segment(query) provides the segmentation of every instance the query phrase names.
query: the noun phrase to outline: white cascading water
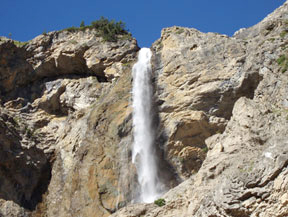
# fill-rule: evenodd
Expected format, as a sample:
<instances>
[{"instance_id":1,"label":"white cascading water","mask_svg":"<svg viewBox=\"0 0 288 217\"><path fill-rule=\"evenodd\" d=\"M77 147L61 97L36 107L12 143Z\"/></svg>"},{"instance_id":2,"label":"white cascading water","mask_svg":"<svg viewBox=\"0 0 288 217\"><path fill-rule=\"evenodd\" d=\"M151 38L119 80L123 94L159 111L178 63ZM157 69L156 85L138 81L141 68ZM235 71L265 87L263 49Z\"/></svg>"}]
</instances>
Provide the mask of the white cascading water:
<instances>
[{"instance_id":1,"label":"white cascading water","mask_svg":"<svg viewBox=\"0 0 288 217\"><path fill-rule=\"evenodd\" d=\"M151 73L151 65L150 61L152 54L151 50L148 48L142 48L139 53L138 62L134 65L132 70L133 74L133 126L134 142L132 150L132 161L136 166L138 177L138 181L140 185L140 196L134 200L140 202L144 202L148 203L152 202L160 196L163 190L163 185L159 181L157 174L157 166L156 164L154 142L155 134L152 127L152 96Z\"/></svg>"}]
</instances>

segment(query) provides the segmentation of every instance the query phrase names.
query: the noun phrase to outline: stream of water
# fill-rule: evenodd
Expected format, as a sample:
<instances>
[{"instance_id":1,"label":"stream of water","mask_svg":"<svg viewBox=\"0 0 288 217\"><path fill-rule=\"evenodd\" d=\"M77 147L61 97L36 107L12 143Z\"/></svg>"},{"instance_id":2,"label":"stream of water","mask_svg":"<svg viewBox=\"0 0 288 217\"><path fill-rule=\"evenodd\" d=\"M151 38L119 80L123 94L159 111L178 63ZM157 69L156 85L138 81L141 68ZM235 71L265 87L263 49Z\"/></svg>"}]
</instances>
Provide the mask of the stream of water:
<instances>
[{"instance_id":1,"label":"stream of water","mask_svg":"<svg viewBox=\"0 0 288 217\"><path fill-rule=\"evenodd\" d=\"M143 48L139 51L138 62L133 67L132 71L133 75L133 88L132 92L133 96L133 128L134 142L132 150L132 161L136 166L138 176L138 180L140 187L139 198L134 199L138 202L144 202L148 203L152 202L160 196L162 192L163 185L159 182L157 168L154 144L155 137L155 133L152 126L152 98L151 69L151 65L150 61L152 54L151 50L148 48Z\"/></svg>"}]
</instances>

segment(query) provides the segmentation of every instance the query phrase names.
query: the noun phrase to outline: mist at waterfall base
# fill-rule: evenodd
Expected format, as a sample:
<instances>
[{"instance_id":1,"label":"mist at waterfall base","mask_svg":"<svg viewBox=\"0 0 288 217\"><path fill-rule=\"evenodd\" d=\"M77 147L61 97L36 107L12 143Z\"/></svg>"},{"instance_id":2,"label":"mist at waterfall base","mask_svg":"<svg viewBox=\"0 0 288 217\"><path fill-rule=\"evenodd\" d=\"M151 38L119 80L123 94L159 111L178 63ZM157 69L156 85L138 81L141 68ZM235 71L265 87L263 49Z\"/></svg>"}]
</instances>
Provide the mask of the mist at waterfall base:
<instances>
[{"instance_id":1,"label":"mist at waterfall base","mask_svg":"<svg viewBox=\"0 0 288 217\"><path fill-rule=\"evenodd\" d=\"M154 145L155 135L152 124L152 96L151 71L152 73L150 60L152 55L150 48L143 48L139 51L138 62L133 67L132 71L133 75L133 87L132 91L133 103L132 105L133 109L133 129L134 141L132 149L132 163L136 166L138 178L138 182L140 187L138 197L133 199L136 202L143 202L148 203L152 202L160 196L164 191L164 185L159 181L155 150Z\"/></svg>"}]
</instances>

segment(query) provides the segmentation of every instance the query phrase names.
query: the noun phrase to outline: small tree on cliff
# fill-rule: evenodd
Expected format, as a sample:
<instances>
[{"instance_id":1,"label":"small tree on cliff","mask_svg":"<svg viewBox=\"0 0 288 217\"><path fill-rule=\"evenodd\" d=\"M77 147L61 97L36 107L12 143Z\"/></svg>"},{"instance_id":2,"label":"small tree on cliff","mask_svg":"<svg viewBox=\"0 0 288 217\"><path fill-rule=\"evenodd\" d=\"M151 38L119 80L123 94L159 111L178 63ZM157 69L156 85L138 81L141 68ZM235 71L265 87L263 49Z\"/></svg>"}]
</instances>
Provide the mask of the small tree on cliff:
<instances>
[{"instance_id":1,"label":"small tree on cliff","mask_svg":"<svg viewBox=\"0 0 288 217\"><path fill-rule=\"evenodd\" d=\"M86 27L85 26L85 24L83 20L82 20L80 24L80 28Z\"/></svg>"}]
</instances>

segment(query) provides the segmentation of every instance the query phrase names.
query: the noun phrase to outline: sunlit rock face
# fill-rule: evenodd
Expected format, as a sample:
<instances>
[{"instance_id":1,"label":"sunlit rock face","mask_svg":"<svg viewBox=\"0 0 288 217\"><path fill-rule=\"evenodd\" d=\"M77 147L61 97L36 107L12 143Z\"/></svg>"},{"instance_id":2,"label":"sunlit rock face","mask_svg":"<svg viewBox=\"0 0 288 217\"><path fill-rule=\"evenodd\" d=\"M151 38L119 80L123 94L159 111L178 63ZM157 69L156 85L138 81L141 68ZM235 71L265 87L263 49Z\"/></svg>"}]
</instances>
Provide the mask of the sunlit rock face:
<instances>
[{"instance_id":1,"label":"sunlit rock face","mask_svg":"<svg viewBox=\"0 0 288 217\"><path fill-rule=\"evenodd\" d=\"M207 150L205 139L216 133L222 133L232 114L232 110L235 102L241 97L253 98L254 92L262 78L256 67L251 66L251 62L247 61L247 42L215 33L202 33L194 29L190 29L179 27L163 28L161 38L153 44L155 53L154 64L156 81L157 95L160 117L163 124L163 132L167 137L167 141L164 145L166 150L167 157L177 170L184 180L199 170L205 158Z\"/></svg>"},{"instance_id":2,"label":"sunlit rock face","mask_svg":"<svg viewBox=\"0 0 288 217\"><path fill-rule=\"evenodd\" d=\"M0 131L1 153L0 168L1 177L0 184L0 216L108 216L130 201L133 187L131 183L136 179L135 170L131 163L130 149L132 141L131 131L132 127L131 90L131 69L137 57L138 46L135 39L120 39L116 42L103 42L102 38L95 36L94 30L82 32L53 32L37 37L24 46L19 47L15 46L13 41L1 37L0 50L0 84L1 94Z\"/></svg>"},{"instance_id":3,"label":"sunlit rock face","mask_svg":"<svg viewBox=\"0 0 288 217\"><path fill-rule=\"evenodd\" d=\"M214 216L288 216L287 178L288 84L287 32L288 6L286 3L258 24L250 28L239 31L232 37L213 33L202 33L194 29L175 27L163 29L161 36L151 47L152 123L154 127L158 171L170 191L163 195L166 205L160 208L155 204L129 204L137 194L139 188L136 168L132 163L132 145L135 140L132 134L132 67L136 62L139 49L135 39L123 39L116 42L105 42L91 30L80 32L54 32L39 36L23 46L18 47L9 39L1 38L0 45L0 184L0 216L61 216L105 217L110 216Z\"/></svg>"},{"instance_id":4,"label":"sunlit rock face","mask_svg":"<svg viewBox=\"0 0 288 217\"><path fill-rule=\"evenodd\" d=\"M153 44L154 56L155 89L160 119L159 144L165 151L165 156L182 178L187 180L163 196L167 204L161 208L156 205L130 205L117 212L112 216L131 216L139 214L146 216L253 216L288 216L287 177L288 154L287 137L287 111L288 107L287 98L288 77L287 66L287 33L288 3L286 3L261 22L253 27L239 31L232 37L213 33L202 33L194 29L175 27L163 29L161 38Z\"/></svg>"}]
</instances>

